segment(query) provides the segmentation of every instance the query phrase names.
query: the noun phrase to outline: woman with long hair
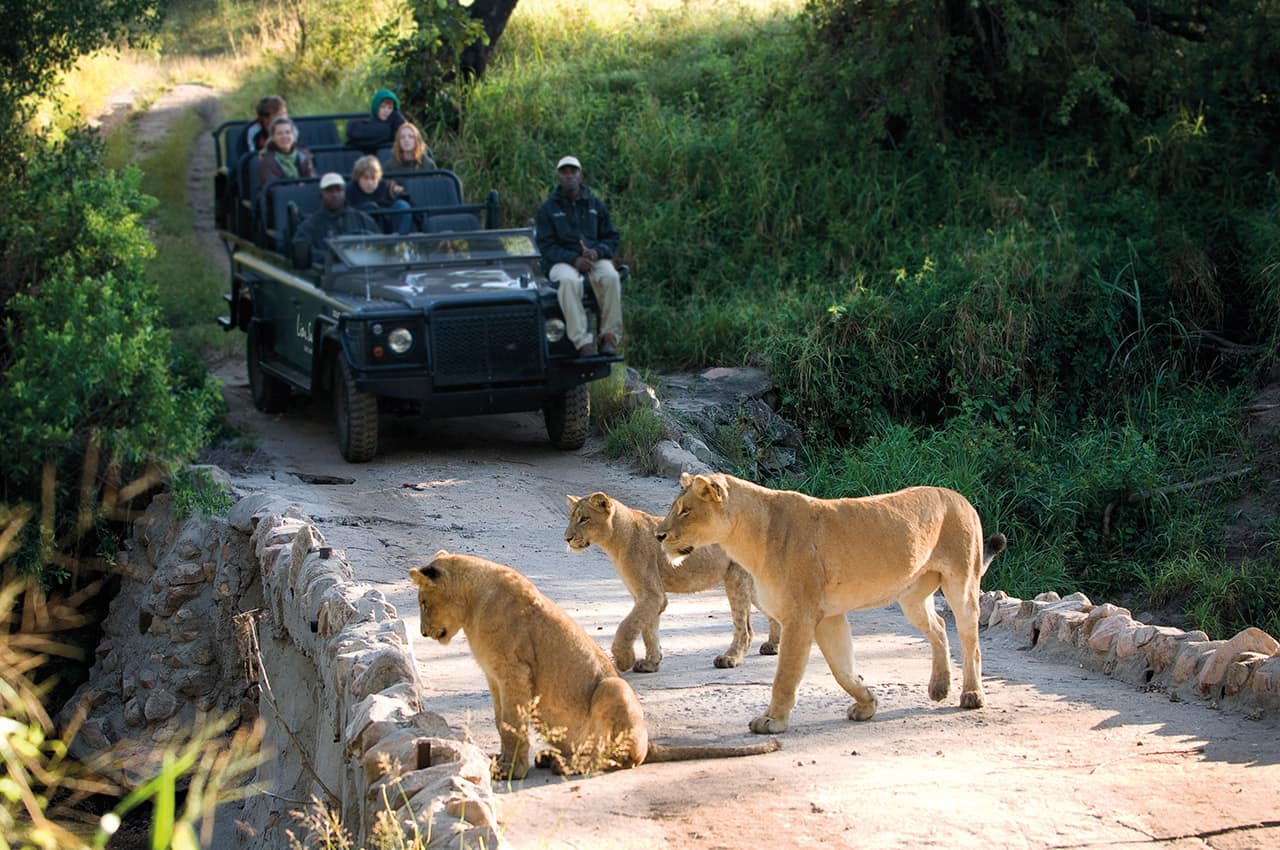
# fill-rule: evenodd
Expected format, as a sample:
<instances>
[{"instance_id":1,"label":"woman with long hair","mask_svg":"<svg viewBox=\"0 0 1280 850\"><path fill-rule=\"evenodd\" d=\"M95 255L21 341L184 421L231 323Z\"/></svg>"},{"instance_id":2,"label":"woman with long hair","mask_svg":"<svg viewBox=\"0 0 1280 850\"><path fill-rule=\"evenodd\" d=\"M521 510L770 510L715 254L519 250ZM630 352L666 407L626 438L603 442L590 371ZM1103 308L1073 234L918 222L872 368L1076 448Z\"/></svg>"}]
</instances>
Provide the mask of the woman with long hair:
<instances>
[{"instance_id":1,"label":"woman with long hair","mask_svg":"<svg viewBox=\"0 0 1280 850\"><path fill-rule=\"evenodd\" d=\"M391 150L385 154L383 166L387 172L436 169L436 165L431 152L417 127L413 123L405 122L396 131Z\"/></svg>"}]
</instances>

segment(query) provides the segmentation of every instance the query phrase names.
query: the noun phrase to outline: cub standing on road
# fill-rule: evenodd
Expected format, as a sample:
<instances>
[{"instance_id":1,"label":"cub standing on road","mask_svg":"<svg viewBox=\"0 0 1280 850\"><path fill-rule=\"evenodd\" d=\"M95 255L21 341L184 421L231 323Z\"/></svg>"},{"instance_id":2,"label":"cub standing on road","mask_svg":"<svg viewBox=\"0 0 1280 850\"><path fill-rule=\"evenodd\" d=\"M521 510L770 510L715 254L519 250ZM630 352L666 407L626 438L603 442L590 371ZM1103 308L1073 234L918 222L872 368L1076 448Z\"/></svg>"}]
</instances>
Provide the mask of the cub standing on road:
<instances>
[{"instance_id":1,"label":"cub standing on road","mask_svg":"<svg viewBox=\"0 0 1280 850\"><path fill-rule=\"evenodd\" d=\"M978 513L962 495L946 488L918 487L863 498L819 499L798 492L774 490L724 474L681 476L681 491L655 533L669 554L684 557L700 546L718 544L753 576L762 608L782 624L779 657L769 709L750 723L752 733L785 732L812 643L815 638L834 676L855 701L848 711L849 720L869 720L876 712L876 698L852 668L852 643L845 612L886 605L896 599L908 620L929 638L933 661L928 693L935 702L946 698L950 687L949 651L945 626L934 607L934 592L940 587L955 616L963 657L962 708L981 708L984 702L978 634L980 581L992 559L1005 548L1005 536L996 533L984 543Z\"/></svg>"},{"instance_id":2,"label":"cub standing on road","mask_svg":"<svg viewBox=\"0 0 1280 850\"><path fill-rule=\"evenodd\" d=\"M734 632L730 649L714 659L715 668L730 668L740 666L752 641L750 615L756 592L750 575L717 545L696 550L677 567L670 560L653 534L661 518L632 508L599 491L583 498L566 496L571 513L564 536L570 550L581 553L594 543L607 553L636 604L618 627L611 649L614 662L620 669L642 673L657 672L662 658L658 629L660 616L667 606L667 593L696 593L723 584L728 597ZM759 649L763 655L776 655L780 625L770 617L769 639ZM636 661L633 644L638 634L643 637L646 653L644 658Z\"/></svg>"},{"instance_id":3,"label":"cub standing on road","mask_svg":"<svg viewBox=\"0 0 1280 850\"><path fill-rule=\"evenodd\" d=\"M460 631L465 631L475 659L488 681L502 750L493 770L497 778L523 779L528 773L529 725L536 721L539 730L556 730L550 748L539 755L537 765L568 773L634 767L643 763L752 755L777 750L777 742L739 746L665 746L649 741L642 709L634 692L599 647L578 624L515 569L479 558L440 550L428 564L408 571L418 590L421 635L446 644Z\"/></svg>"}]
</instances>

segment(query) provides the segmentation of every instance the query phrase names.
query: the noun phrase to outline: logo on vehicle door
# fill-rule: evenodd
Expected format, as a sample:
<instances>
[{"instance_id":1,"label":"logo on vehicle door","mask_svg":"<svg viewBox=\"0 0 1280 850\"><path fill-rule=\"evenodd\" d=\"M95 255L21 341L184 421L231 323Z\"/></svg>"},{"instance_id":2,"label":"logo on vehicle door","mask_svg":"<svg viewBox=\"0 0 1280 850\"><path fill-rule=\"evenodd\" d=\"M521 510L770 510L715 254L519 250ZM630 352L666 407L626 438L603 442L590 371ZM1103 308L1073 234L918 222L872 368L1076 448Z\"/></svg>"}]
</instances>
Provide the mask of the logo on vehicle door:
<instances>
[{"instance_id":1,"label":"logo on vehicle door","mask_svg":"<svg viewBox=\"0 0 1280 850\"><path fill-rule=\"evenodd\" d=\"M313 331L309 324L303 322L302 317L299 315L295 317L296 325L296 336L309 345L313 342Z\"/></svg>"}]
</instances>

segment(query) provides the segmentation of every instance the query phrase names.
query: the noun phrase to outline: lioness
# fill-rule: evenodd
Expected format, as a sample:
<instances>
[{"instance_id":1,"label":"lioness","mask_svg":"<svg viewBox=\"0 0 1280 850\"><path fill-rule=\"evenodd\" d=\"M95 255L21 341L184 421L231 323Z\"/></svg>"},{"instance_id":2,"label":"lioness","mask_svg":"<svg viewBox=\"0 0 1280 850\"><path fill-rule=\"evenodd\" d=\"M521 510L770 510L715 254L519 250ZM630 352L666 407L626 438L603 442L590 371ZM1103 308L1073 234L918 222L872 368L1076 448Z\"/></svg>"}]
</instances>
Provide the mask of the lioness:
<instances>
[{"instance_id":1,"label":"lioness","mask_svg":"<svg viewBox=\"0 0 1280 850\"><path fill-rule=\"evenodd\" d=\"M494 766L495 777L520 779L527 776L530 715L536 713L540 729L554 731L553 749L540 754L537 764L571 772L582 772L585 764L598 769L627 768L650 762L752 755L774 751L779 747L757 744L741 746L664 746L649 740L643 713L635 693L595 642L560 608L515 569L479 558L440 550L428 564L408 571L418 590L421 635L446 644L460 631L465 631L474 656L489 684L502 751Z\"/></svg>"},{"instance_id":2,"label":"lioness","mask_svg":"<svg viewBox=\"0 0 1280 850\"><path fill-rule=\"evenodd\" d=\"M820 499L796 492L774 490L724 474L681 476L681 491L655 534L673 556L686 555L697 547L717 543L753 576L762 608L781 623L781 642L769 708L749 724L755 734L785 732L812 641L816 640L836 680L856 701L848 710L850 720L869 720L876 712L876 698L852 668L852 642L845 612L898 602L908 620L926 635L933 649L929 697L944 700L950 689L949 649L944 623L934 609L933 594L940 586L954 613L963 653L962 708L980 708L984 703L978 630L980 580L990 561L1005 548L1005 536L995 534L984 543L978 513L962 495L940 487L915 487L888 494L860 498Z\"/></svg>"},{"instance_id":3,"label":"lioness","mask_svg":"<svg viewBox=\"0 0 1280 850\"><path fill-rule=\"evenodd\" d=\"M751 576L716 545L695 550L676 568L654 536L660 517L634 509L600 491L585 497L566 496L571 513L563 536L571 551L582 552L595 543L609 556L636 604L618 627L610 650L617 668L642 673L657 672L662 658L658 628L660 616L667 606L667 593L695 593L723 584L728 597L733 627L733 639L727 652L714 658L716 668L739 667L752 641L750 614L755 592ZM779 632L778 622L770 617L770 634L760 650L761 654L776 655ZM644 659L636 660L633 645L638 634L643 637L646 653Z\"/></svg>"}]
</instances>

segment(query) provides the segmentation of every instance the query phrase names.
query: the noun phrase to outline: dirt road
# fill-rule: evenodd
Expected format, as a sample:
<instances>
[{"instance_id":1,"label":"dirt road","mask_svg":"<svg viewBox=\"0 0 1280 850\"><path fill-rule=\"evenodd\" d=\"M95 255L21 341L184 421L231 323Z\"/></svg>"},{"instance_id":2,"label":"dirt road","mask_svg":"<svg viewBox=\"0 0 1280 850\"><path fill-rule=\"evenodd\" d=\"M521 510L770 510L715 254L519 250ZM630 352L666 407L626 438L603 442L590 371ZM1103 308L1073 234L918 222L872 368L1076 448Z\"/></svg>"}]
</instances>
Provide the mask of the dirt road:
<instances>
[{"instance_id":1,"label":"dirt road","mask_svg":"<svg viewBox=\"0 0 1280 850\"><path fill-rule=\"evenodd\" d=\"M529 779L499 789L506 838L513 847L639 848L850 847L1170 847L1259 848L1280 846L1280 738L1275 720L1250 721L1113 681L1099 674L1035 658L996 634L984 634L986 709L961 712L953 698L940 706L927 700L928 645L894 607L851 615L859 669L879 694L879 714L868 723L845 721L847 701L815 649L781 753L744 759L647 766L621 773L566 780L534 770ZM600 488L634 506L660 513L675 494L675 482L633 474L604 460L595 443L572 455L551 449L536 415L386 424L383 451L372 464L351 466L339 459L324 406L297 406L286 414L268 417L251 409L241 362L232 360L220 369L236 422L257 439L253 470L232 470L239 485L287 494L312 516L331 544L344 549L359 579L379 587L417 634L415 597L404 574L411 559L444 548L498 559L525 572L606 647L631 601L606 556L596 550L571 555L563 544L566 493L581 495ZM672 598L661 629L666 657L659 674L626 674L641 697L654 738L679 742L750 740L746 722L766 705L775 659L753 654L742 669L716 670L710 661L730 640L728 609L721 593ZM419 638L414 647L431 709L492 752L498 742L486 684L461 636L447 647ZM767 623L756 615L757 648Z\"/></svg>"}]
</instances>

